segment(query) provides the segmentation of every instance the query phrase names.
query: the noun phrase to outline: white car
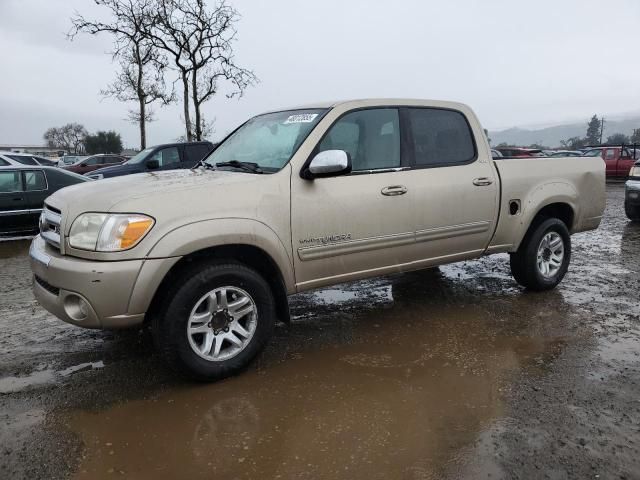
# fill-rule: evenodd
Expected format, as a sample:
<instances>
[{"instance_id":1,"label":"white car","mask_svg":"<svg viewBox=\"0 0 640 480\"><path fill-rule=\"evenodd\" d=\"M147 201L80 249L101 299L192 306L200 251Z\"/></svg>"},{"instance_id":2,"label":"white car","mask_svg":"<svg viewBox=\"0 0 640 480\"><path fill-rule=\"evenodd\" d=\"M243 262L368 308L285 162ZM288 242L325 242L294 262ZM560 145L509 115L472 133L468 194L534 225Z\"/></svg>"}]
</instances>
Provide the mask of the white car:
<instances>
[{"instance_id":1,"label":"white car","mask_svg":"<svg viewBox=\"0 0 640 480\"><path fill-rule=\"evenodd\" d=\"M0 166L13 166L28 165L51 166L56 166L56 162L43 157L27 153L22 153L7 151L0 151Z\"/></svg>"}]
</instances>

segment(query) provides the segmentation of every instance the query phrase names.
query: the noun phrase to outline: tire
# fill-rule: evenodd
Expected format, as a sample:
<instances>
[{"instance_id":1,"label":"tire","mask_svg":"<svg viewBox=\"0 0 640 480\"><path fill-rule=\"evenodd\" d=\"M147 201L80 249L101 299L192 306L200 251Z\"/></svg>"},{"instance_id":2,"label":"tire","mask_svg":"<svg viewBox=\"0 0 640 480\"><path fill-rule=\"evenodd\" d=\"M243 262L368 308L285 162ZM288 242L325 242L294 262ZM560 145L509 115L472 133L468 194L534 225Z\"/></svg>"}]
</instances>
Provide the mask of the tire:
<instances>
[{"instance_id":1,"label":"tire","mask_svg":"<svg viewBox=\"0 0 640 480\"><path fill-rule=\"evenodd\" d=\"M633 206L625 202L625 212L628 219L634 222L640 222L640 206Z\"/></svg>"},{"instance_id":2,"label":"tire","mask_svg":"<svg viewBox=\"0 0 640 480\"><path fill-rule=\"evenodd\" d=\"M263 277L254 270L240 263L223 261L207 263L187 270L173 283L176 287L170 291L158 314L154 317L152 325L156 345L165 361L175 370L181 374L197 381L212 381L233 375L244 369L264 347L272 334L275 322L275 304L272 291ZM207 338L213 339L208 351ZM245 332L240 334L240 326ZM236 345L239 340L243 346ZM216 345L219 351L216 357ZM248 298L248 302L240 304Z\"/></svg>"},{"instance_id":3,"label":"tire","mask_svg":"<svg viewBox=\"0 0 640 480\"><path fill-rule=\"evenodd\" d=\"M541 291L553 289L560 283L566 274L570 262L571 250L571 241L569 232L564 222L556 218L541 218L534 222L525 236L517 252L510 254L510 264L513 277L521 285L530 290ZM562 255L558 254L562 246ZM557 244L557 240L561 240L561 244ZM541 245L544 240L546 246ZM541 262L539 263L539 250Z\"/></svg>"}]
</instances>

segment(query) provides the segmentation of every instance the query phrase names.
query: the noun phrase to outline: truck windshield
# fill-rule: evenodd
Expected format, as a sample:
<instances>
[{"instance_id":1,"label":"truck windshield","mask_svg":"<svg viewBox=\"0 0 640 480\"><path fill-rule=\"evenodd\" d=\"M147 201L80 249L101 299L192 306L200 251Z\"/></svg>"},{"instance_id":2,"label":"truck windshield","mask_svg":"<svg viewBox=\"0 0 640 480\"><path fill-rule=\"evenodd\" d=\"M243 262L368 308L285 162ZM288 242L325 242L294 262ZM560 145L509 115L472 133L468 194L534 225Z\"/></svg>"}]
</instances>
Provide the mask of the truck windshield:
<instances>
[{"instance_id":1,"label":"truck windshield","mask_svg":"<svg viewBox=\"0 0 640 480\"><path fill-rule=\"evenodd\" d=\"M288 163L300 145L320 120L326 111L322 109L310 109L306 110L292 110L266 114L255 117L245 123L212 152L205 161L210 166L225 162L246 162L255 164L266 173L278 171Z\"/></svg>"}]
</instances>

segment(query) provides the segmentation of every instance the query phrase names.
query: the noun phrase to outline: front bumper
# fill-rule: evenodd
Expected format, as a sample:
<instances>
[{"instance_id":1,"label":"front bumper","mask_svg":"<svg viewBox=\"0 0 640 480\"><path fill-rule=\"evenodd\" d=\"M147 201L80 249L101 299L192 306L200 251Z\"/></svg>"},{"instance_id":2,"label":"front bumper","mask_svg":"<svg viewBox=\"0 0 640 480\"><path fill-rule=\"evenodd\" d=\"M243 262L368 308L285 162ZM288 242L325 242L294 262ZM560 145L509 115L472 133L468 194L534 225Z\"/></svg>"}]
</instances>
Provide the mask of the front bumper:
<instances>
[{"instance_id":1,"label":"front bumper","mask_svg":"<svg viewBox=\"0 0 640 480\"><path fill-rule=\"evenodd\" d=\"M37 235L30 246L30 264L35 277L33 288L35 297L43 307L63 321L87 328L103 328L110 329L127 328L141 324L144 320L144 312L129 312L130 302L135 289L136 281L141 271L144 261L138 260L107 262L90 261L61 255L46 243L41 237Z\"/></svg>"},{"instance_id":2,"label":"front bumper","mask_svg":"<svg viewBox=\"0 0 640 480\"><path fill-rule=\"evenodd\" d=\"M640 180L628 180L625 184L625 203L629 205L640 206Z\"/></svg>"}]
</instances>

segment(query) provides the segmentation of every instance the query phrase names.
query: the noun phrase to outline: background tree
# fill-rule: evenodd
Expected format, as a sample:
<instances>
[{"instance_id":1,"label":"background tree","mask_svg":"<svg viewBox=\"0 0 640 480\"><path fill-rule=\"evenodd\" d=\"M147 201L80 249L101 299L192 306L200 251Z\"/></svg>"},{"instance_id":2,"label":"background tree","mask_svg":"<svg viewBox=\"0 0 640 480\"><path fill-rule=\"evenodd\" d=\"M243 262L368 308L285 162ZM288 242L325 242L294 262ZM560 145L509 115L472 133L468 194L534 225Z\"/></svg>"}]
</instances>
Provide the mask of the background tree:
<instances>
[{"instance_id":1,"label":"background tree","mask_svg":"<svg viewBox=\"0 0 640 480\"><path fill-rule=\"evenodd\" d=\"M628 144L630 143L630 139L627 135L620 133L616 133L612 135L607 137L606 143L610 145L615 145Z\"/></svg>"},{"instance_id":2,"label":"background tree","mask_svg":"<svg viewBox=\"0 0 640 480\"><path fill-rule=\"evenodd\" d=\"M257 81L253 72L236 65L232 47L237 33L235 26L239 16L237 11L222 1L209 10L204 0L157 0L157 13L153 20L147 23L147 34L156 46L166 52L167 56L171 58L173 67L179 74L183 92L183 111L187 141L203 140L206 124L201 111L202 105L217 94L222 82L228 88L227 97L241 96L246 88ZM194 113L194 120L192 124L190 102Z\"/></svg>"},{"instance_id":3,"label":"background tree","mask_svg":"<svg viewBox=\"0 0 640 480\"><path fill-rule=\"evenodd\" d=\"M602 124L600 119L598 119L597 115L593 115L587 126L587 130L585 139L588 145L598 145L600 142L601 130Z\"/></svg>"},{"instance_id":4,"label":"background tree","mask_svg":"<svg viewBox=\"0 0 640 480\"><path fill-rule=\"evenodd\" d=\"M630 143L639 144L640 144L640 128L638 129L634 129L632 134L629 140L630 140Z\"/></svg>"},{"instance_id":5,"label":"background tree","mask_svg":"<svg viewBox=\"0 0 640 480\"><path fill-rule=\"evenodd\" d=\"M120 134L114 131L99 131L94 134L85 136L84 143L86 153L90 155L101 153L114 153L118 154L122 152L123 146Z\"/></svg>"},{"instance_id":6,"label":"background tree","mask_svg":"<svg viewBox=\"0 0 640 480\"><path fill-rule=\"evenodd\" d=\"M82 153L84 144L83 142L88 133L84 126L77 123L70 123L60 127L51 127L44 133L43 137L48 147L60 149L72 154Z\"/></svg>"},{"instance_id":7,"label":"background tree","mask_svg":"<svg viewBox=\"0 0 640 480\"><path fill-rule=\"evenodd\" d=\"M570 150L578 150L585 147L587 145L587 141L585 139L575 136L577 137L572 137L566 140L562 140L560 143L563 148Z\"/></svg>"},{"instance_id":8,"label":"background tree","mask_svg":"<svg viewBox=\"0 0 640 480\"><path fill-rule=\"evenodd\" d=\"M109 24L95 20L88 20L77 13L72 19L72 28L68 35L72 39L81 32L93 35L107 33L113 36L114 41L113 60L118 59L120 68L115 81L101 93L123 102L138 101L137 110L129 111L129 120L139 125L141 150L146 147L146 123L152 120L152 113L148 106L158 100L167 105L173 98L173 94L167 93L163 72L166 65L166 59L150 41L146 33L155 14L156 0L93 0L97 4L109 9L112 18Z\"/></svg>"}]
</instances>

